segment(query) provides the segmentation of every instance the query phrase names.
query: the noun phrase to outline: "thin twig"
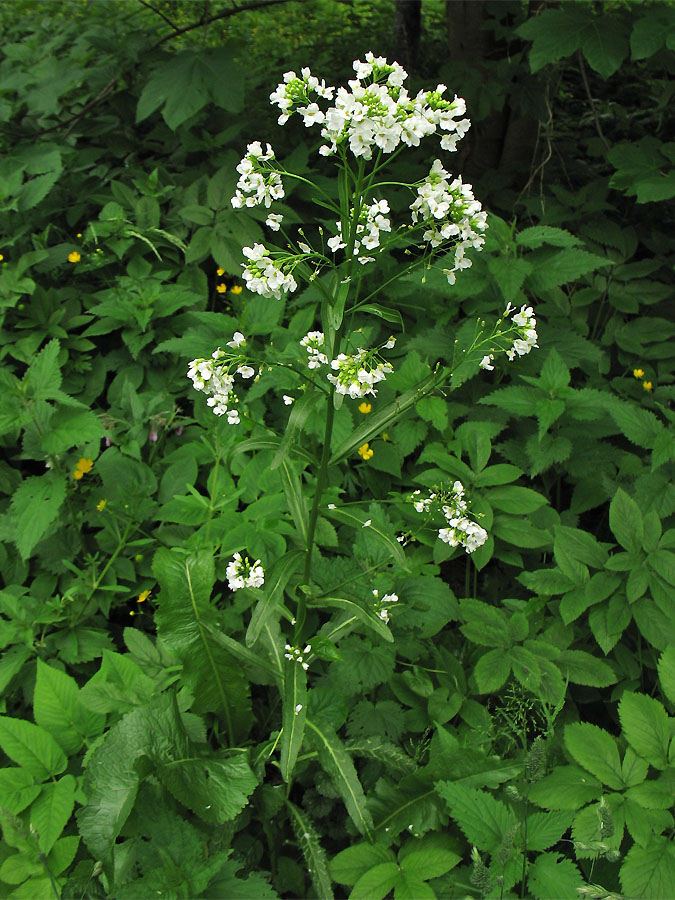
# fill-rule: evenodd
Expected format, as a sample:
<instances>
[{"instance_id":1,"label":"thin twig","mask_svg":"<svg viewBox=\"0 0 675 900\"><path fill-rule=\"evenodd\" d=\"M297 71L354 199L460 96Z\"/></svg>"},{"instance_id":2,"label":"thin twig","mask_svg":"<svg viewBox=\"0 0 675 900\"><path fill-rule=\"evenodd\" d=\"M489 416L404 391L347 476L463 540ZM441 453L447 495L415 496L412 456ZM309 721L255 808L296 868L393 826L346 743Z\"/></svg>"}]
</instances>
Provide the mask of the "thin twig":
<instances>
[{"instance_id":1,"label":"thin twig","mask_svg":"<svg viewBox=\"0 0 675 900\"><path fill-rule=\"evenodd\" d=\"M138 0L139 3L149 9L156 14L162 18L174 31L178 31L179 27L172 22L162 11L153 6L145 0Z\"/></svg>"},{"instance_id":2,"label":"thin twig","mask_svg":"<svg viewBox=\"0 0 675 900\"><path fill-rule=\"evenodd\" d=\"M583 57L581 50L578 50L577 55L578 56L579 66L587 97L591 108L596 130L606 149L610 150L610 145L605 137L601 127L595 103L591 93Z\"/></svg>"}]
</instances>

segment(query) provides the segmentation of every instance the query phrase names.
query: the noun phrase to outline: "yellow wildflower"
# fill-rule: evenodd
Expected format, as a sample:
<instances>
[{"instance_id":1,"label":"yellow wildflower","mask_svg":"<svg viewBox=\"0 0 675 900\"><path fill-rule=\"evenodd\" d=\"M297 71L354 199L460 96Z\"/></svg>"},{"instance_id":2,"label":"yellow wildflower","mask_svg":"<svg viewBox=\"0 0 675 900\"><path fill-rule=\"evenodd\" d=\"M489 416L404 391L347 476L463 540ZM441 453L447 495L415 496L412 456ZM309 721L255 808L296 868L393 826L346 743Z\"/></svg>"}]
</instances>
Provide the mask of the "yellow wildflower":
<instances>
[{"instance_id":1,"label":"yellow wildflower","mask_svg":"<svg viewBox=\"0 0 675 900\"><path fill-rule=\"evenodd\" d=\"M358 453L364 460L368 460L374 455L374 451L369 448L368 442L367 442L358 448Z\"/></svg>"},{"instance_id":2,"label":"yellow wildflower","mask_svg":"<svg viewBox=\"0 0 675 900\"><path fill-rule=\"evenodd\" d=\"M381 436L383 441L385 441L385 442L389 440L389 436L387 432L383 432Z\"/></svg>"},{"instance_id":3,"label":"yellow wildflower","mask_svg":"<svg viewBox=\"0 0 675 900\"><path fill-rule=\"evenodd\" d=\"M641 368L637 368L633 370L633 376L637 379L639 379L643 377L645 373L643 369Z\"/></svg>"},{"instance_id":4,"label":"yellow wildflower","mask_svg":"<svg viewBox=\"0 0 675 900\"><path fill-rule=\"evenodd\" d=\"M225 283L220 283L216 285L216 289L218 293L224 293L227 291L227 287Z\"/></svg>"},{"instance_id":5,"label":"yellow wildflower","mask_svg":"<svg viewBox=\"0 0 675 900\"><path fill-rule=\"evenodd\" d=\"M96 508L99 512L102 512L105 508L107 504L107 499L103 498L97 503Z\"/></svg>"},{"instance_id":6,"label":"yellow wildflower","mask_svg":"<svg viewBox=\"0 0 675 900\"><path fill-rule=\"evenodd\" d=\"M653 389L653 385L652 381L643 381L643 389L647 391L651 391Z\"/></svg>"},{"instance_id":7,"label":"yellow wildflower","mask_svg":"<svg viewBox=\"0 0 675 900\"><path fill-rule=\"evenodd\" d=\"M137 602L141 603L145 601L149 598L151 594L151 590L144 590L139 594Z\"/></svg>"},{"instance_id":8,"label":"yellow wildflower","mask_svg":"<svg viewBox=\"0 0 675 900\"><path fill-rule=\"evenodd\" d=\"M363 401L358 407L359 412L363 414L367 414L371 412L372 408L372 404L367 402Z\"/></svg>"},{"instance_id":9,"label":"yellow wildflower","mask_svg":"<svg viewBox=\"0 0 675 900\"><path fill-rule=\"evenodd\" d=\"M241 285L235 285L231 288L231 292L235 294L239 294L241 293L243 289Z\"/></svg>"},{"instance_id":10,"label":"yellow wildflower","mask_svg":"<svg viewBox=\"0 0 675 900\"><path fill-rule=\"evenodd\" d=\"M72 251L68 256L68 261L72 263L77 263L81 258L80 254L76 251Z\"/></svg>"},{"instance_id":11,"label":"yellow wildflower","mask_svg":"<svg viewBox=\"0 0 675 900\"><path fill-rule=\"evenodd\" d=\"M218 267L216 271L217 276L220 277L223 275L225 270L221 267Z\"/></svg>"},{"instance_id":12,"label":"yellow wildflower","mask_svg":"<svg viewBox=\"0 0 675 900\"><path fill-rule=\"evenodd\" d=\"M76 236L78 239L82 237L82 234L81 233L77 233Z\"/></svg>"},{"instance_id":13,"label":"yellow wildflower","mask_svg":"<svg viewBox=\"0 0 675 900\"><path fill-rule=\"evenodd\" d=\"M73 472L73 477L75 480L79 480L93 468L93 460L85 458L80 458Z\"/></svg>"},{"instance_id":14,"label":"yellow wildflower","mask_svg":"<svg viewBox=\"0 0 675 900\"><path fill-rule=\"evenodd\" d=\"M0 253L0 261L4 260L4 258L3 254Z\"/></svg>"}]
</instances>

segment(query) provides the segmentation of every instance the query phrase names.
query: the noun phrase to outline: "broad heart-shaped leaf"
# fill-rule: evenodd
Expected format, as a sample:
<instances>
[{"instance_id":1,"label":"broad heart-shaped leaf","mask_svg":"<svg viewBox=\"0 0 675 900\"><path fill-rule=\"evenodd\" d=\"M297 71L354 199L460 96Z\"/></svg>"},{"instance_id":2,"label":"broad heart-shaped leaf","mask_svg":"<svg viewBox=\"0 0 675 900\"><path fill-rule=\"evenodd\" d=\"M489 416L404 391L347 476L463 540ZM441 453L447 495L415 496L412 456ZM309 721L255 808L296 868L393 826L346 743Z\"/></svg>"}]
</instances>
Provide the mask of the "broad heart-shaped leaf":
<instances>
[{"instance_id":1,"label":"broad heart-shaped leaf","mask_svg":"<svg viewBox=\"0 0 675 900\"><path fill-rule=\"evenodd\" d=\"M310 818L303 810L287 800L286 803L293 830L304 858L318 897L327 900L333 899L332 883L328 868L326 855L320 843L318 835Z\"/></svg>"},{"instance_id":2,"label":"broad heart-shaped leaf","mask_svg":"<svg viewBox=\"0 0 675 900\"><path fill-rule=\"evenodd\" d=\"M15 541L22 558L25 560L29 558L35 546L45 534L50 525L57 517L66 494L66 478L53 470L42 475L29 477L22 482L14 493L10 509Z\"/></svg>"},{"instance_id":3,"label":"broad heart-shaped leaf","mask_svg":"<svg viewBox=\"0 0 675 900\"><path fill-rule=\"evenodd\" d=\"M565 725L564 739L566 748L577 763L585 768L606 785L614 790L621 790L624 785L618 749L615 739L606 731L590 723L582 723L578 722Z\"/></svg>"},{"instance_id":4,"label":"broad heart-shaped leaf","mask_svg":"<svg viewBox=\"0 0 675 900\"><path fill-rule=\"evenodd\" d=\"M662 654L659 660L658 667L659 680L663 693L672 704L675 704L675 646L669 646Z\"/></svg>"},{"instance_id":5,"label":"broad heart-shaped leaf","mask_svg":"<svg viewBox=\"0 0 675 900\"><path fill-rule=\"evenodd\" d=\"M530 891L537 900L549 900L554 897L577 897L577 888L583 885L584 881L581 874L576 866L571 860L563 858L560 853L543 853L538 855L528 869L527 883Z\"/></svg>"},{"instance_id":6,"label":"broad heart-shaped leaf","mask_svg":"<svg viewBox=\"0 0 675 900\"><path fill-rule=\"evenodd\" d=\"M396 861L393 852L381 844L360 843L351 846L337 854L331 861L329 867L332 879L340 884L349 885L355 884L363 874L375 866L383 863Z\"/></svg>"},{"instance_id":7,"label":"broad heart-shaped leaf","mask_svg":"<svg viewBox=\"0 0 675 900\"><path fill-rule=\"evenodd\" d=\"M30 811L30 822L39 835L38 842L41 852L46 854L50 852L69 820L74 808L76 782L72 775L67 774L57 781L45 784L42 789L41 795L32 805Z\"/></svg>"},{"instance_id":8,"label":"broad heart-shaped leaf","mask_svg":"<svg viewBox=\"0 0 675 900\"><path fill-rule=\"evenodd\" d=\"M675 845L670 837L663 835L653 835L645 847L634 844L627 854L620 871L620 879L623 892L628 897L644 898L644 900L671 900L675 883Z\"/></svg>"},{"instance_id":9,"label":"broad heart-shaped leaf","mask_svg":"<svg viewBox=\"0 0 675 900\"><path fill-rule=\"evenodd\" d=\"M282 701L282 731L280 745L280 758L281 773L284 781L289 782L303 741L306 715L307 699L307 674L300 663L293 660L286 663L284 674L284 685Z\"/></svg>"},{"instance_id":10,"label":"broad heart-shaped leaf","mask_svg":"<svg viewBox=\"0 0 675 900\"><path fill-rule=\"evenodd\" d=\"M446 802L451 815L465 835L468 841L484 851L492 852L500 846L507 832L518 824L515 814L502 802L485 791L469 788L459 784L447 781L442 781L435 784L437 792Z\"/></svg>"},{"instance_id":11,"label":"broad heart-shaped leaf","mask_svg":"<svg viewBox=\"0 0 675 900\"><path fill-rule=\"evenodd\" d=\"M369 839L372 838L373 823L371 814L366 805L366 799L353 762L337 735L329 728L323 725L319 727L310 720L306 720L306 727L311 730L314 742L318 748L319 758L323 768L332 778L342 797L350 817L359 832Z\"/></svg>"},{"instance_id":12,"label":"broad heart-shaped leaf","mask_svg":"<svg viewBox=\"0 0 675 900\"><path fill-rule=\"evenodd\" d=\"M610 504L609 517L610 528L619 543L627 550L634 553L639 552L642 544L644 529L642 515L638 504L620 488L616 492Z\"/></svg>"},{"instance_id":13,"label":"broad heart-shaped leaf","mask_svg":"<svg viewBox=\"0 0 675 900\"><path fill-rule=\"evenodd\" d=\"M625 691L619 703L619 715L624 735L636 753L658 769L668 769L668 749L671 737L671 722L662 704L657 700L646 695Z\"/></svg>"},{"instance_id":14,"label":"broad heart-shaped leaf","mask_svg":"<svg viewBox=\"0 0 675 900\"><path fill-rule=\"evenodd\" d=\"M63 751L51 735L42 728L27 721L4 716L0 716L0 746L9 758L21 766L34 777L36 781L43 781L64 771L67 764L67 759Z\"/></svg>"},{"instance_id":15,"label":"broad heart-shaped leaf","mask_svg":"<svg viewBox=\"0 0 675 900\"><path fill-rule=\"evenodd\" d=\"M156 623L159 634L167 648L175 653L183 663L183 679L195 694L194 712L214 712L222 716L231 744L246 736L251 725L252 717L248 683L239 666L213 637L207 625L218 628L218 612L209 599L216 578L212 553L208 550L201 550L187 555L175 549L160 548L153 559L153 571L161 589L157 599Z\"/></svg>"},{"instance_id":16,"label":"broad heart-shaped leaf","mask_svg":"<svg viewBox=\"0 0 675 900\"><path fill-rule=\"evenodd\" d=\"M80 703L78 685L72 677L38 659L37 664L37 676L34 694L34 716L37 723L52 734L68 756L74 755L81 747L85 738L97 736L104 729L105 717L89 710Z\"/></svg>"}]
</instances>

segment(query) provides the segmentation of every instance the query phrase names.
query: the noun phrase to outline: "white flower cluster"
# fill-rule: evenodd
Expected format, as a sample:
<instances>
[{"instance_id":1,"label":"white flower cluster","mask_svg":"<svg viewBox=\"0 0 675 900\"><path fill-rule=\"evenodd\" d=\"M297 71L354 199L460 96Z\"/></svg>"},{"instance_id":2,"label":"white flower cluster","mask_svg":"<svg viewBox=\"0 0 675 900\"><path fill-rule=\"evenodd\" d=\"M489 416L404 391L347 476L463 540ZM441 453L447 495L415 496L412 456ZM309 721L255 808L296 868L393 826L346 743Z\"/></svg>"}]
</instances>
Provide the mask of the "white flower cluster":
<instances>
[{"instance_id":1,"label":"white flower cluster","mask_svg":"<svg viewBox=\"0 0 675 900\"><path fill-rule=\"evenodd\" d=\"M264 572L260 558L251 564L250 560L246 557L242 557L241 553L235 552L234 556L226 568L226 574L229 589L235 591L241 588L258 588L263 586L264 582Z\"/></svg>"},{"instance_id":2,"label":"white flower cluster","mask_svg":"<svg viewBox=\"0 0 675 900\"><path fill-rule=\"evenodd\" d=\"M324 345L324 332L312 331L305 335L299 344L305 348L308 354L308 368L313 369L319 368L321 364L328 365L329 361L322 349Z\"/></svg>"},{"instance_id":3,"label":"white flower cluster","mask_svg":"<svg viewBox=\"0 0 675 900\"><path fill-rule=\"evenodd\" d=\"M386 605L398 602L398 595L394 593L390 594L385 594L381 599L379 596L379 591L373 588L372 593L375 600L374 605L375 611L379 618L386 623L387 625L390 619L390 612Z\"/></svg>"},{"instance_id":4,"label":"white flower cluster","mask_svg":"<svg viewBox=\"0 0 675 900\"><path fill-rule=\"evenodd\" d=\"M377 392L373 385L386 379L386 375L394 371L390 363L378 360L374 351L367 351L359 348L354 355L348 355L341 353L331 363L331 367L338 375L328 374L327 378L335 387L337 393L347 395L353 399L363 397L369 394L375 396Z\"/></svg>"},{"instance_id":5,"label":"white flower cluster","mask_svg":"<svg viewBox=\"0 0 675 900\"><path fill-rule=\"evenodd\" d=\"M371 160L374 149L390 154L402 143L411 146L418 146L422 138L440 131L448 132L440 139L442 149L454 152L458 141L470 127L469 119L456 120L466 112L465 101L455 96L453 101L443 100L446 85L439 84L434 91L421 91L412 99L403 85L408 73L397 63L389 64L386 59L368 52L365 61L354 60L355 79L348 82L349 89L341 87L336 90L335 104L324 112L313 97L333 100L334 87L327 87L306 69L301 69L301 78L293 72L285 73L284 80L270 96L270 101L281 109L279 124L283 124L296 112L303 118L305 126L323 125L321 135L328 142L320 148L321 155L330 156L346 143L354 156Z\"/></svg>"},{"instance_id":6,"label":"white flower cluster","mask_svg":"<svg viewBox=\"0 0 675 900\"><path fill-rule=\"evenodd\" d=\"M512 316L512 321L517 328L517 332L520 336L514 340L513 347L507 351L508 360L513 360L516 355L521 356L528 354L532 348L539 348L537 343L538 337L536 330L536 321L533 308L523 305L518 313ZM511 311L508 306L505 315Z\"/></svg>"},{"instance_id":7,"label":"white flower cluster","mask_svg":"<svg viewBox=\"0 0 675 900\"><path fill-rule=\"evenodd\" d=\"M248 260L248 264L241 263L243 270L242 275L248 289L265 297L280 299L282 292L292 292L296 290L297 284L291 272L284 271L283 267L274 262L269 255L269 251L261 244L256 244L252 247L244 247L243 252Z\"/></svg>"},{"instance_id":8,"label":"white flower cluster","mask_svg":"<svg viewBox=\"0 0 675 900\"><path fill-rule=\"evenodd\" d=\"M391 232L391 222L387 216L390 210L387 200L378 201L374 198L371 205L362 207L356 229L356 239L354 245L354 251L357 255L362 246L369 251L380 246L380 231ZM336 222L338 234L327 241L327 245L333 252L346 247L341 228L341 221ZM357 260L362 264L375 261L373 257L361 255Z\"/></svg>"},{"instance_id":9,"label":"white flower cluster","mask_svg":"<svg viewBox=\"0 0 675 900\"><path fill-rule=\"evenodd\" d=\"M263 164L276 157L269 143L266 146L266 152L263 152L260 142L248 144L246 154L236 168L240 175L236 188L236 193L231 199L231 203L234 208L253 207L263 204L269 209L273 200L284 198L284 190L280 175L276 172L270 171Z\"/></svg>"},{"instance_id":10,"label":"white flower cluster","mask_svg":"<svg viewBox=\"0 0 675 900\"><path fill-rule=\"evenodd\" d=\"M239 401L233 389L236 373L244 379L249 379L255 375L255 370L250 366L243 364L237 365L234 374L231 370L237 358L218 348L213 353L211 359L196 358L190 362L187 377L191 379L195 389L208 395L207 404L217 416L227 415L228 424L239 424L240 420L238 409L233 408ZM235 332L232 340L227 344L235 350L245 344L245 337L239 332ZM224 357L227 362L220 362Z\"/></svg>"},{"instance_id":11,"label":"white flower cluster","mask_svg":"<svg viewBox=\"0 0 675 900\"><path fill-rule=\"evenodd\" d=\"M306 645L303 650L294 647L287 643L285 646L285 658L292 662L299 663L306 672L309 666L305 659L305 658L311 651L311 645Z\"/></svg>"},{"instance_id":12,"label":"white flower cluster","mask_svg":"<svg viewBox=\"0 0 675 900\"><path fill-rule=\"evenodd\" d=\"M487 531L475 522L468 518L468 506L464 496L464 487L460 481L455 481L451 491L431 492L428 497L422 499L420 490L415 491L412 496L413 504L417 512L430 512L435 508L440 508L449 526L438 530L438 538L451 546L463 546L467 553L472 553L486 542L488 536Z\"/></svg>"},{"instance_id":13,"label":"white flower cluster","mask_svg":"<svg viewBox=\"0 0 675 900\"><path fill-rule=\"evenodd\" d=\"M447 240L455 240L455 263L453 269L444 270L450 284L454 284L456 271L471 267L471 260L464 255L469 246L480 251L485 241L482 233L487 229L487 217L480 204L474 197L471 184L463 184L460 176L451 180L451 176L443 167L440 160L436 159L427 177L417 188L417 198L410 206L413 224L419 222L426 227L423 237L434 249Z\"/></svg>"}]
</instances>

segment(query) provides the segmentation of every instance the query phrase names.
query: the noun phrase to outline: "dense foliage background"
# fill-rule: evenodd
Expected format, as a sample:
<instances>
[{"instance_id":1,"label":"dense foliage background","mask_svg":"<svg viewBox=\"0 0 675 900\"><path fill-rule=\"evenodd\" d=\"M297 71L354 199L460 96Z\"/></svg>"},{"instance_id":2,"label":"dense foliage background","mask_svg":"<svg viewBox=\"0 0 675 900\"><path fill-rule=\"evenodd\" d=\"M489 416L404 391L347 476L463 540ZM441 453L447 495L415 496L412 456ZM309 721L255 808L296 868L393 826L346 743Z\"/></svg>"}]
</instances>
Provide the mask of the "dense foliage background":
<instances>
[{"instance_id":1,"label":"dense foliage background","mask_svg":"<svg viewBox=\"0 0 675 900\"><path fill-rule=\"evenodd\" d=\"M673 300L675 9L671 2L390 2L384 0L257 2L15 2L0 6L0 254L1 364L0 700L0 895L19 898L327 898L592 897L675 898L675 731L674 325ZM462 173L489 214L487 245L451 288L441 272L403 274L388 291L389 322L364 314L352 324L372 340L396 328L395 371L365 414L346 404L337 413L327 496L339 509L319 517L311 585L304 585L315 655L308 674L304 735L288 738L293 719L284 649L299 593L303 496L311 497L322 431L314 415L292 425L281 397L299 385L279 368L303 357L297 342L317 321L320 297L314 284L284 301L267 300L241 289L241 247L262 239L264 213L232 210L236 168L248 141L272 141L278 157L301 174L316 164L317 136L294 123L279 131L267 97L285 71L307 65L330 84L344 84L367 50L399 59L411 72L411 92L443 82L466 100L473 129L447 165ZM479 320L494 320L508 302L535 306L541 349L491 372L466 371L413 402L439 363L452 368ZM189 359L208 355L238 328L267 369L247 394L247 414L235 429L213 416L185 377ZM408 502L411 492L461 478L491 538L470 557L438 540ZM224 570L236 550L266 561L265 589L228 590ZM309 192L296 188L281 208L292 225L312 226ZM423 145L395 164L401 181L420 178L434 156ZM388 626L371 613L373 588L401 598ZM393 252L384 260L385 275L403 272L408 260ZM409 198L392 190L391 209L405 211ZM373 456L356 453L367 439Z\"/></svg>"}]
</instances>

